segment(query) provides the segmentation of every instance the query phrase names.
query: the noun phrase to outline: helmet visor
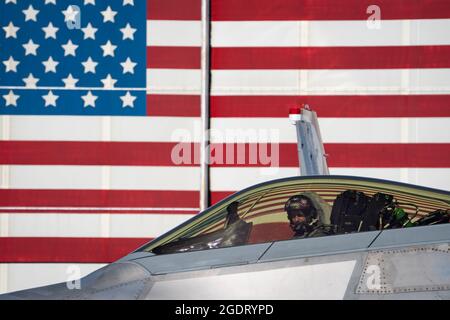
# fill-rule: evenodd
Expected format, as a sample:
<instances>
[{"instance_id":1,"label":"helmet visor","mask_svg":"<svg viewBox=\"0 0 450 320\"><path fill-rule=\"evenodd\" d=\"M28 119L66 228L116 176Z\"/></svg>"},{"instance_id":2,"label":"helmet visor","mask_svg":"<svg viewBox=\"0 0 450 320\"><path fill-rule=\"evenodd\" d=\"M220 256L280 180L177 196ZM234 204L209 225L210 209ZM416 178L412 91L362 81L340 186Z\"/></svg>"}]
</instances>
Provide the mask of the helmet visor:
<instances>
[{"instance_id":1,"label":"helmet visor","mask_svg":"<svg viewBox=\"0 0 450 320\"><path fill-rule=\"evenodd\" d=\"M287 211L288 218L291 219L295 217L309 217L311 212L310 211L312 210L292 209Z\"/></svg>"}]
</instances>

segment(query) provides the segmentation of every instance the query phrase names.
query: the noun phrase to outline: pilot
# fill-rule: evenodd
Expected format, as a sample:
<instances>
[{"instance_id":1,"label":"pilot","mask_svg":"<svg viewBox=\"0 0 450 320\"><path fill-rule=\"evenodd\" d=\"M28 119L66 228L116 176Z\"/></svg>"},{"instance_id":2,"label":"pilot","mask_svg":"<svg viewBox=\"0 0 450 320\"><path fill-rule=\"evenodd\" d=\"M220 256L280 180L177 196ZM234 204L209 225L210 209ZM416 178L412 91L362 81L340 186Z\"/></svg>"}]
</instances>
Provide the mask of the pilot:
<instances>
[{"instance_id":1,"label":"pilot","mask_svg":"<svg viewBox=\"0 0 450 320\"><path fill-rule=\"evenodd\" d=\"M317 209L314 205L312 200L308 196L300 194L300 195L291 196L285 204L285 210L287 213L291 228L294 232L294 238L299 238L316 237L330 234L325 226L320 220L318 214Z\"/></svg>"}]
</instances>

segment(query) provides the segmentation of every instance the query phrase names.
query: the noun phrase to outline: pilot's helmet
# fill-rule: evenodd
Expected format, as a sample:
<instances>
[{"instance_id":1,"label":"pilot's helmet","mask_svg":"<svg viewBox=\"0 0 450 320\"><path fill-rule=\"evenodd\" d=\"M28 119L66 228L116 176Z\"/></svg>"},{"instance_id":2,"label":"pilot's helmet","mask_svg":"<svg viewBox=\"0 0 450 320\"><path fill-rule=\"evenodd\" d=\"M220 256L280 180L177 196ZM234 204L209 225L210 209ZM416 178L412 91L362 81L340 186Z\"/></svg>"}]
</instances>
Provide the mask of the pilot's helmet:
<instances>
[{"instance_id":1,"label":"pilot's helmet","mask_svg":"<svg viewBox=\"0 0 450 320\"><path fill-rule=\"evenodd\" d=\"M289 198L285 205L285 210L288 214L288 218L290 219L295 216L303 216L307 218L316 218L317 214L317 211L312 202L310 198L304 195L296 195Z\"/></svg>"}]
</instances>

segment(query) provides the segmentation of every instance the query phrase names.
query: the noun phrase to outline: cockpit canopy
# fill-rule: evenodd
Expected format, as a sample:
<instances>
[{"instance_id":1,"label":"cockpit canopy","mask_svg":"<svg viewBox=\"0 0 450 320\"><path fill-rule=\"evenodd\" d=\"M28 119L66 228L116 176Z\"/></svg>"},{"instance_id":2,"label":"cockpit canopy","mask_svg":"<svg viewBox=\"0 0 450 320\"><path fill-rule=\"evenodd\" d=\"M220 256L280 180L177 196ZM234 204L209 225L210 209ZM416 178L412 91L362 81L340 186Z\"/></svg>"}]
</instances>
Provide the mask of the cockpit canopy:
<instances>
[{"instance_id":1,"label":"cockpit canopy","mask_svg":"<svg viewBox=\"0 0 450 320\"><path fill-rule=\"evenodd\" d=\"M191 251L286 240L301 237L314 237L348 233L410 227L450 222L450 192L387 181L365 178L330 176L319 177L297 177L272 181L248 188L229 197L200 213L190 220L139 249L139 250L160 254ZM310 199L315 211L315 218L301 220L303 230L297 226L288 214L286 204L289 199L297 195Z\"/></svg>"}]
</instances>

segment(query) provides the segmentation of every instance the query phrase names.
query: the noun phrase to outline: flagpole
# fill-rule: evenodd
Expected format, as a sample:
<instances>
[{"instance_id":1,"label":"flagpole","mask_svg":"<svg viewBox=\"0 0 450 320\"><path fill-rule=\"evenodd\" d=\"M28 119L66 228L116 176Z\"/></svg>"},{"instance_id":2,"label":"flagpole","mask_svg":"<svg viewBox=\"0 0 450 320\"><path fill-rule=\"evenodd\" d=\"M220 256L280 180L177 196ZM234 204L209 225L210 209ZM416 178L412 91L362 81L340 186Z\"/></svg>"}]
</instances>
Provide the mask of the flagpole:
<instances>
[{"instance_id":1,"label":"flagpole","mask_svg":"<svg viewBox=\"0 0 450 320\"><path fill-rule=\"evenodd\" d=\"M201 71L202 75L201 86L201 113L202 133L200 149L200 167L201 171L200 176L201 180L200 189L200 210L206 209L209 205L209 132L210 120L209 109L210 87L210 0L202 0L202 37L201 60Z\"/></svg>"}]
</instances>

